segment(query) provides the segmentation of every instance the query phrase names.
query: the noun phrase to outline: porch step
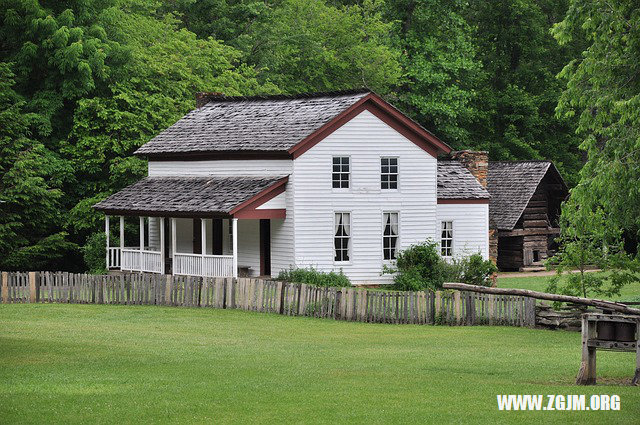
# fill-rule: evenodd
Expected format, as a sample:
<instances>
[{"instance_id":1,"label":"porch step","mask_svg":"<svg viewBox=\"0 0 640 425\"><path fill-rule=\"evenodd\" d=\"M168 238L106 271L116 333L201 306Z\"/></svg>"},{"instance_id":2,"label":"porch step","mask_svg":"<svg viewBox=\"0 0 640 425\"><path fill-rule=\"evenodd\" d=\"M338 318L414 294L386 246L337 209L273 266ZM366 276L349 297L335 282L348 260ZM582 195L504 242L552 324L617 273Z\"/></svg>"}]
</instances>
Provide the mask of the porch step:
<instances>
[{"instance_id":1,"label":"porch step","mask_svg":"<svg viewBox=\"0 0 640 425\"><path fill-rule=\"evenodd\" d=\"M546 271L546 267L542 266L528 266L524 267L521 267L520 270L522 272L541 272Z\"/></svg>"}]
</instances>

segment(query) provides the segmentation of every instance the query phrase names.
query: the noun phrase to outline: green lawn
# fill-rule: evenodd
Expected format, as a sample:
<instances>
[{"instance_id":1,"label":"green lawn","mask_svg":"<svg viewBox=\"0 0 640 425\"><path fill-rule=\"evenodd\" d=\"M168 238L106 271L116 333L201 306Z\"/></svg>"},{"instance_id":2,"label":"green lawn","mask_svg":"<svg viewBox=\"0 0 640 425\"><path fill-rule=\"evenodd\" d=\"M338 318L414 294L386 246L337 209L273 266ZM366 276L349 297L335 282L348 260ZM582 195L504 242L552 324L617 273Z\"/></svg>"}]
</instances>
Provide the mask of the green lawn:
<instances>
[{"instance_id":1,"label":"green lawn","mask_svg":"<svg viewBox=\"0 0 640 425\"><path fill-rule=\"evenodd\" d=\"M519 288L545 292L546 288L548 285L549 276L527 276L523 277L499 277L497 282L498 287L511 288ZM640 301L640 278L638 281L626 286L622 288L620 296L613 297L614 300L627 301Z\"/></svg>"},{"instance_id":2,"label":"green lawn","mask_svg":"<svg viewBox=\"0 0 640 425\"><path fill-rule=\"evenodd\" d=\"M227 310L129 306L72 305L0 305L0 423L234 423L251 421L261 423L449 423L453 422L498 423L546 422L557 423L630 423L640 418L640 388L623 385L633 374L634 354L602 352L598 359L598 378L607 385L579 387L573 385L580 358L580 334L506 327L456 327L351 323ZM619 394L622 410L605 412L498 412L495 394Z\"/></svg>"}]
</instances>

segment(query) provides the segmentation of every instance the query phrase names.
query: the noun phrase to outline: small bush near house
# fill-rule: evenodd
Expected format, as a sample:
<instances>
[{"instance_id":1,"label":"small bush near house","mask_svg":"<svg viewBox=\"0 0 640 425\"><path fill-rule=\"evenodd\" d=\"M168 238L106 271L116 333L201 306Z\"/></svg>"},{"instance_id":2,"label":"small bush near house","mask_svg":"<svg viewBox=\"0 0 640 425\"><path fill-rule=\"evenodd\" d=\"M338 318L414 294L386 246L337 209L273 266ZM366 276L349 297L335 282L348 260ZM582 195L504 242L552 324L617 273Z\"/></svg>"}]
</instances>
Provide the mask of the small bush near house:
<instances>
[{"instance_id":1,"label":"small bush near house","mask_svg":"<svg viewBox=\"0 0 640 425\"><path fill-rule=\"evenodd\" d=\"M328 273L319 271L312 267L307 268L291 268L280 272L276 279L282 281L308 284L325 287L347 287L351 286L351 283L347 276L343 274L342 269L337 273L333 271Z\"/></svg>"},{"instance_id":2,"label":"small bush near house","mask_svg":"<svg viewBox=\"0 0 640 425\"><path fill-rule=\"evenodd\" d=\"M395 273L393 288L399 290L413 291L427 289L440 290L444 282L459 282L477 285L489 286L492 282L491 277L497 270L496 266L489 260L484 260L482 256L477 253L468 257L454 258L447 262L440 256L437 244L429 241L412 246L398 253L395 267L385 267L383 273Z\"/></svg>"}]
</instances>

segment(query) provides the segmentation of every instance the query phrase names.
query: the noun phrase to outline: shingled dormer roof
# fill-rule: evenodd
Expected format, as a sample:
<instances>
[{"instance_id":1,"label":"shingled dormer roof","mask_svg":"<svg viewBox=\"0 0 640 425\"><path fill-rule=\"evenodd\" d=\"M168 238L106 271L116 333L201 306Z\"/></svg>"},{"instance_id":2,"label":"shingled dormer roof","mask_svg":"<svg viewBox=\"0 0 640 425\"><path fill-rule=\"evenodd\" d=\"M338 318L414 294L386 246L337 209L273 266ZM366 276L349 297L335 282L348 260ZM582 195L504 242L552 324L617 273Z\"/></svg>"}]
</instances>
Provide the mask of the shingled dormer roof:
<instances>
[{"instance_id":1,"label":"shingled dormer roof","mask_svg":"<svg viewBox=\"0 0 640 425\"><path fill-rule=\"evenodd\" d=\"M364 109L371 111L411 140L435 156L439 153L448 153L451 149L436 137L401 113L374 93L360 90L310 94L243 97L228 97L212 94L199 97L199 101L202 105L189 113L137 150L135 154L151 158L158 157L232 153L236 154L261 153L290 155L294 157L309 148L301 145L313 145Z\"/></svg>"},{"instance_id":2,"label":"shingled dormer roof","mask_svg":"<svg viewBox=\"0 0 640 425\"><path fill-rule=\"evenodd\" d=\"M437 187L437 196L439 200L444 199L486 199L490 198L490 194L478 181L465 166L456 160L438 160Z\"/></svg>"},{"instance_id":3,"label":"shingled dormer roof","mask_svg":"<svg viewBox=\"0 0 640 425\"><path fill-rule=\"evenodd\" d=\"M490 220L495 227L500 230L512 231L540 183L548 172L554 173L561 184L567 188L560 174L551 161L490 161L488 172L488 190L491 196L490 203Z\"/></svg>"}]
</instances>

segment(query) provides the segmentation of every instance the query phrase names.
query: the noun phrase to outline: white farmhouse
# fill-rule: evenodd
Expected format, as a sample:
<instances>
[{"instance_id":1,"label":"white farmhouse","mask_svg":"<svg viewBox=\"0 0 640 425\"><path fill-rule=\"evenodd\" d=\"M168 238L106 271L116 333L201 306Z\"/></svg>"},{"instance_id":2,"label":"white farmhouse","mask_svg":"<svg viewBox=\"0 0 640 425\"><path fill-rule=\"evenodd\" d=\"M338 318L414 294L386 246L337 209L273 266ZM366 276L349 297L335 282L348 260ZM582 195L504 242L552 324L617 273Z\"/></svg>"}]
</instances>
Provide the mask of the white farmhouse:
<instances>
[{"instance_id":1,"label":"white farmhouse","mask_svg":"<svg viewBox=\"0 0 640 425\"><path fill-rule=\"evenodd\" d=\"M196 108L135 152L148 160L148 176L94 206L105 213L108 236L110 216L120 216L120 246L107 246L107 264L110 269L209 276L275 276L283 269L312 266L322 271L341 270L356 284L377 284L390 282L390 275L380 275L384 265L393 262L399 250L429 239L440 243L442 256L456 256L479 252L487 259L489 252L489 193L469 170L481 170L478 175L486 187L486 154L477 153L481 161L469 164L476 153L463 152L464 162L451 159L438 161L438 156L452 155L451 148L374 93L358 91L289 96L229 97L199 92ZM140 222L139 246L125 246L124 220L132 215Z\"/></svg>"}]
</instances>

